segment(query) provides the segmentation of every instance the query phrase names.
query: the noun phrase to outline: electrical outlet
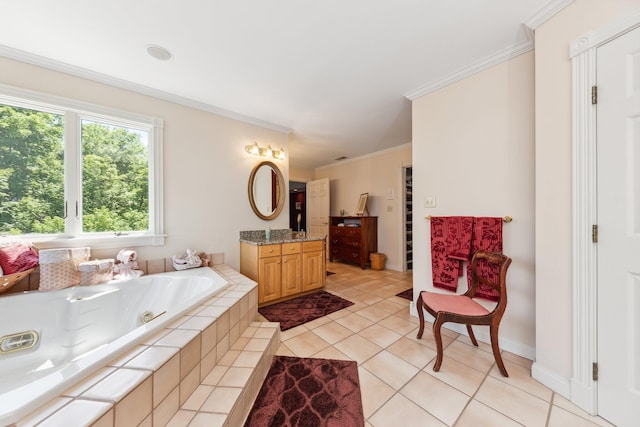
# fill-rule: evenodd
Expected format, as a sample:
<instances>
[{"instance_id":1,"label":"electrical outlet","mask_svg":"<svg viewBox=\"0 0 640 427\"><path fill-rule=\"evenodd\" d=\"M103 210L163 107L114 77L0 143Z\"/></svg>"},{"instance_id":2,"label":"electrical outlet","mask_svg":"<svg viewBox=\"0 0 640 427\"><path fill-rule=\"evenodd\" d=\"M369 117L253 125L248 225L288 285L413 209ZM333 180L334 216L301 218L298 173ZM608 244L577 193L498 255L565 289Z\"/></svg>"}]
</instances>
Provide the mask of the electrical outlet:
<instances>
[{"instance_id":1,"label":"electrical outlet","mask_svg":"<svg viewBox=\"0 0 640 427\"><path fill-rule=\"evenodd\" d=\"M389 205L387 207L387 212L392 212L392 207L393 206Z\"/></svg>"},{"instance_id":2,"label":"electrical outlet","mask_svg":"<svg viewBox=\"0 0 640 427\"><path fill-rule=\"evenodd\" d=\"M424 207L427 208L435 208L436 206L436 197L434 196L426 196L424 200Z\"/></svg>"}]
</instances>

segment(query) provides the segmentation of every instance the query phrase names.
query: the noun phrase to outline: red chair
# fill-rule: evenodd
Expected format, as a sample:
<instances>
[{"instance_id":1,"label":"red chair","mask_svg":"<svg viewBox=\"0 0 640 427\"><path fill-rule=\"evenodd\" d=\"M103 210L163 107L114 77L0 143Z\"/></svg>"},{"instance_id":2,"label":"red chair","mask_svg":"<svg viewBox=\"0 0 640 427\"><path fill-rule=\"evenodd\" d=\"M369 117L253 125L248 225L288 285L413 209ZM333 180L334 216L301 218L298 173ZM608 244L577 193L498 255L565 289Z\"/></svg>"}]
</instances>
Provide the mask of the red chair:
<instances>
[{"instance_id":1,"label":"red chair","mask_svg":"<svg viewBox=\"0 0 640 427\"><path fill-rule=\"evenodd\" d=\"M420 292L417 302L417 308L420 321L420 327L416 338L421 339L424 331L424 309L434 317L433 332L437 348L437 357L433 369L436 373L441 367L443 356L443 347L441 335L441 326L447 322L465 324L470 338L474 346L479 346L470 325L490 325L491 344L495 360L502 375L509 377L502 360L498 343L498 329L507 304L506 279L507 271L512 261L510 258L500 253L484 251L477 251L473 256L471 262L471 270L472 278L470 288L462 295L443 294L424 291ZM496 289L499 293L498 300L496 305L491 312L473 300L479 283ZM484 260L491 264L499 265L499 283L493 283L478 275L477 268L479 260Z\"/></svg>"}]
</instances>

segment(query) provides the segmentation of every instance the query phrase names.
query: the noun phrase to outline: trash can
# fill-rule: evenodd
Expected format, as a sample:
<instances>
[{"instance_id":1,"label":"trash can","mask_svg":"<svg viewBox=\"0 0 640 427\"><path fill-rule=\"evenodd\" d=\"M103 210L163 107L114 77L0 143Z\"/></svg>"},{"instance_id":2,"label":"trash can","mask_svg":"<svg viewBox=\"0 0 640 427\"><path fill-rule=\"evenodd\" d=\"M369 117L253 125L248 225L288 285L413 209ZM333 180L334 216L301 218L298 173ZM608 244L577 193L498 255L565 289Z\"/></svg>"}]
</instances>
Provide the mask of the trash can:
<instances>
[{"instance_id":1,"label":"trash can","mask_svg":"<svg viewBox=\"0 0 640 427\"><path fill-rule=\"evenodd\" d=\"M372 253L370 254L371 266L372 270L384 270L384 265L386 257L387 256L381 253Z\"/></svg>"}]
</instances>

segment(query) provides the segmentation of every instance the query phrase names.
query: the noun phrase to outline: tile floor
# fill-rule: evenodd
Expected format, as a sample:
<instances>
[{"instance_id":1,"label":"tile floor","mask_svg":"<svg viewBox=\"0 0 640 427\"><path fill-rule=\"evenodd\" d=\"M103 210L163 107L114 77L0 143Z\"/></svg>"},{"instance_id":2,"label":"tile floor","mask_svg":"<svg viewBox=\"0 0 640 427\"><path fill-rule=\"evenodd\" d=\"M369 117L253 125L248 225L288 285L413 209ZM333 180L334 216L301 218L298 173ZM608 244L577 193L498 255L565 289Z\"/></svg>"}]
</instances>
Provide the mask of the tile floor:
<instances>
[{"instance_id":1,"label":"tile floor","mask_svg":"<svg viewBox=\"0 0 640 427\"><path fill-rule=\"evenodd\" d=\"M473 347L467 337L448 331L444 338L445 354L440 373L433 372L432 368L436 353L431 328L427 325L422 341L415 339L419 320L409 315L408 301L394 295L412 286L412 273L400 273L388 270L380 271L362 270L358 267L335 262L328 263L327 269L337 274L327 276L326 290L354 302L352 306L282 333L278 354L283 355L354 360L358 362L364 413L367 427L382 427L397 426L400 421L403 427L424 426L550 426L611 426L605 420L591 416L530 377L531 361L504 351L503 356L510 378L503 378L495 365L490 346L482 343L479 348Z\"/></svg>"}]
</instances>

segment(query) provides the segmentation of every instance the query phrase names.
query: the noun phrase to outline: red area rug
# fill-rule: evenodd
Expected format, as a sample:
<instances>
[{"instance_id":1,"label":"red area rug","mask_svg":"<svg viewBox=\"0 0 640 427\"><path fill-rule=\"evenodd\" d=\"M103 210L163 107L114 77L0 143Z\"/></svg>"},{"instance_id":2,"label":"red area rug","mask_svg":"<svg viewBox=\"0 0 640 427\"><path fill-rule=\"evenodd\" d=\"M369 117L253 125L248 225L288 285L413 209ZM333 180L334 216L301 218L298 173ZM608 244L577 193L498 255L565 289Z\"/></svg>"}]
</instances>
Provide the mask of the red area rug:
<instances>
[{"instance_id":1,"label":"red area rug","mask_svg":"<svg viewBox=\"0 0 640 427\"><path fill-rule=\"evenodd\" d=\"M245 427L274 427L278 426L297 427L364 427L364 419L357 367L357 362L350 361L275 356L268 373L245 423Z\"/></svg>"},{"instance_id":2,"label":"red area rug","mask_svg":"<svg viewBox=\"0 0 640 427\"><path fill-rule=\"evenodd\" d=\"M414 300L413 299L413 288L411 288L396 294L396 296L407 299L410 301Z\"/></svg>"},{"instance_id":3,"label":"red area rug","mask_svg":"<svg viewBox=\"0 0 640 427\"><path fill-rule=\"evenodd\" d=\"M259 313L271 322L280 322L280 327L282 331L286 330L350 306L355 303L344 299L325 291L321 291L302 296L264 307L258 309Z\"/></svg>"}]
</instances>

